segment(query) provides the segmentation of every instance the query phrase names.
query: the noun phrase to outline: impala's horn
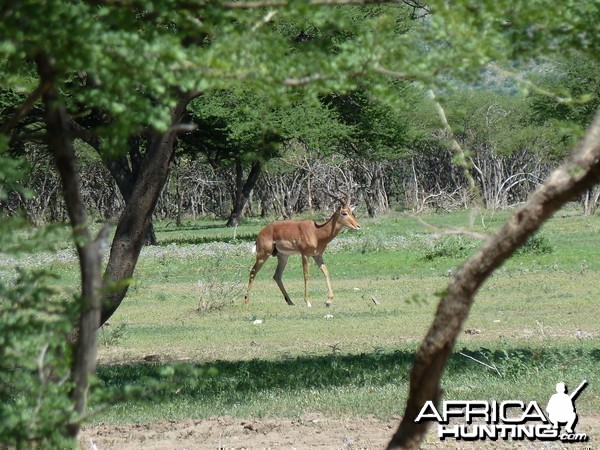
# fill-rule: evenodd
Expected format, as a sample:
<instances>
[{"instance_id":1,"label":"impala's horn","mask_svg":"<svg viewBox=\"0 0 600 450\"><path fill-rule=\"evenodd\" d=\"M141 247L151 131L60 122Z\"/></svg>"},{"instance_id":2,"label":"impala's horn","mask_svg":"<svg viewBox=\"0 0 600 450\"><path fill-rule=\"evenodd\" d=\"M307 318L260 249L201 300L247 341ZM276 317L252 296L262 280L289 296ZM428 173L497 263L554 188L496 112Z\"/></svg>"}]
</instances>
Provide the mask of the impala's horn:
<instances>
[{"instance_id":1,"label":"impala's horn","mask_svg":"<svg viewBox=\"0 0 600 450\"><path fill-rule=\"evenodd\" d=\"M337 193L332 192L328 182L324 192L334 199L338 201L342 206L350 206L350 202L351 198L349 192L343 191L339 188L338 183L336 178L334 178L335 190Z\"/></svg>"}]
</instances>

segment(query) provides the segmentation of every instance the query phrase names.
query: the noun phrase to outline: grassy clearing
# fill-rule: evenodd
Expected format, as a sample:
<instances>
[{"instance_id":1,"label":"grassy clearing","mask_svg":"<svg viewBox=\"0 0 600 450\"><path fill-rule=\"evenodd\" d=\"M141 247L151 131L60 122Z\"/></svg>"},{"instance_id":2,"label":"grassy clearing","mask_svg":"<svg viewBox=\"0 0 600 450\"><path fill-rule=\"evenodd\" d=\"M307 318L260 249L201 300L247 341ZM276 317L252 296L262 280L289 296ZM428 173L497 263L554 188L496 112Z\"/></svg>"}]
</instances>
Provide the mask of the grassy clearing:
<instances>
[{"instance_id":1,"label":"grassy clearing","mask_svg":"<svg viewBox=\"0 0 600 450\"><path fill-rule=\"evenodd\" d=\"M232 230L206 220L177 229L171 224L156 224L160 247L144 248L136 273L136 282L120 309L101 331L99 383L111 389L125 385L150 386L158 379L175 379L175 384L158 387L159 399L123 400L91 420L114 422L137 422L230 415L248 417L294 417L316 410L332 418L371 415L383 418L402 413L412 358L434 315L438 293L444 289L457 265L477 248L479 242L466 238L436 236L408 216L394 215L374 220L362 219L363 232L341 234L325 253L336 297L332 308L325 309L326 288L321 272L312 265L310 297L314 306L310 310L303 305L303 287L300 258L291 258L283 279L296 307L287 307L272 278L276 260L269 261L257 277L250 305L241 302L252 262L251 240L265 223L254 221ZM559 380L571 387L586 378L590 384L577 403L579 414L600 413L599 288L600 257L598 241L600 222L597 217L584 217L570 209L551 220L532 243L494 274L480 292L443 379L447 399L509 399L536 400L544 405ZM52 267L62 275L58 288L73 293L78 283L74 253L62 249L56 257L46 251L18 260L19 265ZM438 227L469 227L470 214L459 212L427 216L425 220ZM474 230L490 233L504 222L506 213L475 216ZM496 372L464 356L466 354L497 368ZM0 272L7 272L14 261L0 261ZM175 361L175 375L166 376L163 370ZM194 377L176 376L192 369Z\"/></svg>"},{"instance_id":2,"label":"grassy clearing","mask_svg":"<svg viewBox=\"0 0 600 450\"><path fill-rule=\"evenodd\" d=\"M146 401L123 403L102 419L126 422L142 422L160 419L180 420L187 417L202 418L223 415L246 417L298 417L305 413L318 411L329 417L375 416L382 419L401 413L406 396L407 378L414 352L407 349L356 354L311 356L273 359L255 359L243 361L216 361L204 364L192 364L206 375L197 383L181 382L172 388L161 390L158 396ZM590 378L589 368L598 368L598 351L588 344L567 348L513 347L502 341L495 351L483 347L476 351L459 348L461 352L495 365L502 376L473 363L458 352L452 357L443 382L448 399L534 399L544 404L552 391L553 384L547 381L558 377L573 386L584 378ZM146 379L160 378L160 364L136 364L101 366L99 376L107 386L120 386L130 383L144 383ZM578 400L578 411L582 414L597 412L597 389Z\"/></svg>"}]
</instances>

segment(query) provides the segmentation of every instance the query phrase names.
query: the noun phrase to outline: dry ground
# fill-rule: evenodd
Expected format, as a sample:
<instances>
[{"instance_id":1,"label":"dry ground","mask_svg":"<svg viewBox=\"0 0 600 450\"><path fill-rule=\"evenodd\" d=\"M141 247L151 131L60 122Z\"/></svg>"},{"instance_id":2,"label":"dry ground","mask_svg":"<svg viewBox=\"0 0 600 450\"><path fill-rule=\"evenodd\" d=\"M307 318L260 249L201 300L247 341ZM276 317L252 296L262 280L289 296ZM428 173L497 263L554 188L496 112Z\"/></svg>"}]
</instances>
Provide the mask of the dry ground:
<instances>
[{"instance_id":1,"label":"dry ground","mask_svg":"<svg viewBox=\"0 0 600 450\"><path fill-rule=\"evenodd\" d=\"M86 426L79 435L82 449L93 449L94 444L98 450L118 449L123 450L143 449L148 450L159 450L242 449L383 449L399 423L399 417L384 421L373 418L355 419L330 419L314 414L295 419L280 419L246 420L230 417L221 417L205 420L169 421L147 424L125 425L101 425ZM432 429L422 446L427 449L452 448L552 449L588 449L599 448L600 426L600 416L582 417L576 429L578 433L587 433L591 440L582 444L563 444L543 441L469 443L452 441L440 442Z\"/></svg>"}]
</instances>

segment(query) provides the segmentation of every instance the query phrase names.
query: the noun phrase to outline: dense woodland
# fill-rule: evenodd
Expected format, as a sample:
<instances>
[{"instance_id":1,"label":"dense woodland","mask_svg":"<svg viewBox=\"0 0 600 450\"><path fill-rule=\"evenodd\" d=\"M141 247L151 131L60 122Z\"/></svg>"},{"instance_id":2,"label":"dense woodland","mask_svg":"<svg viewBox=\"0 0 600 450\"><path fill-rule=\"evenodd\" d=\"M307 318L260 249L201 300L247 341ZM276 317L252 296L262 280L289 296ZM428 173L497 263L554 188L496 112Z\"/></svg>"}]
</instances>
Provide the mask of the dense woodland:
<instances>
[{"instance_id":1,"label":"dense woodland","mask_svg":"<svg viewBox=\"0 0 600 450\"><path fill-rule=\"evenodd\" d=\"M242 97L231 103L234 112L225 109L224 102L231 100L231 92L216 91L206 102L193 101L190 122L200 129L183 137L177 142L176 155L154 211L155 218L180 222L206 216L230 219L242 191L246 197L242 214L265 217L287 218L331 209L330 198L325 192L334 180L351 193L354 202L371 217L391 209L416 211L467 208L474 202L462 167L454 161L455 154L448 144L449 131L442 128L426 92L404 87L399 93L408 97L397 114L383 114L386 106L367 96L355 93L331 100L324 98L316 106L307 102L268 110L262 105L264 115L249 110ZM509 208L523 203L574 143L594 110L597 100L556 111L548 100L534 94L522 99L511 80L490 78L484 86L466 86L442 99L454 136L468 155L468 169L476 184L482 207L492 209ZM28 164L25 187L36 194L27 197L14 190L1 204L5 212L25 211L27 218L35 225L67 220L67 214L61 194L60 181L50 156L41 144L29 143L16 148L25 153ZM83 142L79 142L79 180L84 200L91 215L99 220L116 219L124 208L125 201L116 181L95 151ZM551 85L563 81L584 80L582 91L600 92L600 77L594 64L569 66L580 73L563 73L568 63L558 62L544 68L539 83ZM223 154L255 145L271 147L268 154L259 149L250 161L238 161ZM593 214L598 206L600 191L597 187L580 197L581 206L586 214ZM276 142L264 142L261 136L252 136L258 143L246 141L245 130L254 130L270 126L260 132L276 135ZM202 138L204 133L213 134L222 140L212 142L215 148L208 148ZM131 152L125 163L133 168L136 156ZM258 161L262 163L261 170L252 178L252 169ZM273 120L271 124L261 122L266 117Z\"/></svg>"},{"instance_id":2,"label":"dense woodland","mask_svg":"<svg viewBox=\"0 0 600 450\"><path fill-rule=\"evenodd\" d=\"M287 218L333 208L325 192L335 188L345 191L371 217L391 209L417 211L520 206L515 219L493 235L456 275L442 299L430 335L416 356L404 421L389 447L418 447L426 427L410 420L426 398L440 400L440 376L479 285L565 202L579 199L586 214L594 214L598 201L600 119L595 119L600 94L598 1L499 1L495 2L395 0L219 1L46 1L3 2L0 12L0 248L15 252L44 240L41 225L69 221L80 265L81 291L77 298L47 302L53 291L46 274L15 271L9 280L0 280L1 367L0 421L11 425L0 431L0 442L11 447L66 447L73 444L85 415L87 388L96 364L97 331L125 300L143 244L153 241L152 219L181 221L211 215L234 227L247 215ZM34 369L41 353L52 373ZM97 236L92 233L91 221L106 223Z\"/></svg>"},{"instance_id":3,"label":"dense woodland","mask_svg":"<svg viewBox=\"0 0 600 450\"><path fill-rule=\"evenodd\" d=\"M294 86L283 98L277 90L233 80L226 89L218 83L190 99L173 142L174 154L153 217L180 221L205 216L222 217L231 227L245 214L284 218L331 208L323 190L335 179L371 217L392 209L416 211L467 208L476 200L482 208L499 209L521 204L574 145L599 105L600 81L598 62L576 50L555 57L512 62L508 71L492 64L466 80L448 77L433 91L420 79L423 75L381 78L379 73L358 73L347 85L318 87L307 95ZM86 110L76 96L94 95L94 85L82 74L66 84L75 108L71 122L81 190L88 212L99 220L116 219L127 202L148 142L148 131L126 137L129 118L119 123L114 118L134 112L124 99ZM37 136L44 128L42 109L30 104L31 108L12 132L9 154L24 161L22 189L9 190L0 200L0 211L8 215L24 211L28 220L35 225L65 220L68 215L62 197L58 173L43 141ZM327 32L311 24L303 28L301 18L275 23L272 31L309 55L313 48L301 49L307 43L327 52L342 44L323 43L324 38L350 43L359 39L358 21L373 14L391 14L395 25L391 33L397 38L409 35L428 21L429 11L424 5L408 2L402 7L373 7L369 10L348 8L339 16L351 23L352 34L345 36L342 29ZM23 90L31 75L20 71L21 87L0 90L0 121L8 125L26 96ZM585 214L595 213L600 194L597 188L580 197ZM461 164L452 142L454 138L466 158ZM435 108L443 108L445 126ZM473 178L477 193L469 186L468 177Z\"/></svg>"}]
</instances>

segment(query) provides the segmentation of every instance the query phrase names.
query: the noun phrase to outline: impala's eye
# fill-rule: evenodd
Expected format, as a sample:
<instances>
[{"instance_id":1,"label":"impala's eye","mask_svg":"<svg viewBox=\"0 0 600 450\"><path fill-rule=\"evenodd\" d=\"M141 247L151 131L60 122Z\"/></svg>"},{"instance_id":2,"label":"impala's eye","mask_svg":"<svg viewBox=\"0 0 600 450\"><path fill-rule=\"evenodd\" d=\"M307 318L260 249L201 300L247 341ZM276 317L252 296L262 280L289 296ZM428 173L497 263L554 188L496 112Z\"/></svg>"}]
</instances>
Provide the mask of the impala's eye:
<instances>
[{"instance_id":1,"label":"impala's eye","mask_svg":"<svg viewBox=\"0 0 600 450\"><path fill-rule=\"evenodd\" d=\"M348 215L348 213L346 212L342 212L341 214L342 216L347 217Z\"/></svg>"}]
</instances>

